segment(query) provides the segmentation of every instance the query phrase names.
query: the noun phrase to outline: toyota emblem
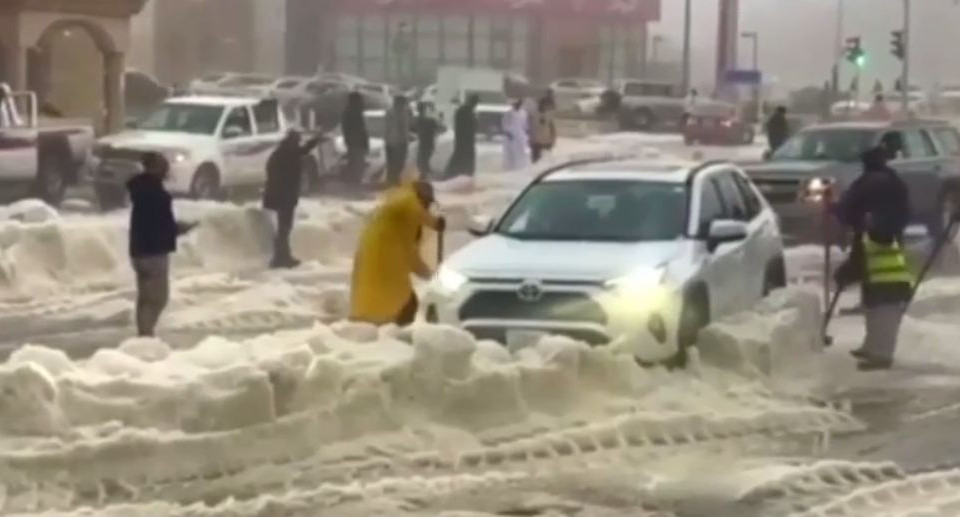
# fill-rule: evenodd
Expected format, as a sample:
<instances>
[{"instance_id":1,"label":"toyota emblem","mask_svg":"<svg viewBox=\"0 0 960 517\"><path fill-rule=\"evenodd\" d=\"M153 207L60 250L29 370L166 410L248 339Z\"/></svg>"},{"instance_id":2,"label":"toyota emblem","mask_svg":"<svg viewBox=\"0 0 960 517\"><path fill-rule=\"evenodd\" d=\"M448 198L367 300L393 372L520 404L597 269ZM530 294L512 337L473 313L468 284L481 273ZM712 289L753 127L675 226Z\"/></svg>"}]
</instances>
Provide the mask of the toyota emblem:
<instances>
[{"instance_id":1,"label":"toyota emblem","mask_svg":"<svg viewBox=\"0 0 960 517\"><path fill-rule=\"evenodd\" d=\"M531 303L539 301L543 295L541 285L538 281L527 280L522 283L518 289L517 292L518 299L524 302Z\"/></svg>"}]
</instances>

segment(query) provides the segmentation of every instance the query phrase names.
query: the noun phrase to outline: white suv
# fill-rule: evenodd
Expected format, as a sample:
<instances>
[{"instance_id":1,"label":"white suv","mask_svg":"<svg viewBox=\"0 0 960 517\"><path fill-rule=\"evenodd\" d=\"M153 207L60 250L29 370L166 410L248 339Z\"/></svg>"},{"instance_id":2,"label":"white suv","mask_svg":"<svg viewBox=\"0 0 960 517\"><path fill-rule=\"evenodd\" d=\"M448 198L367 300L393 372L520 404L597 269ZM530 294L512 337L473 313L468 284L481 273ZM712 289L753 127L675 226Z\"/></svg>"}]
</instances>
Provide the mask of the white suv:
<instances>
[{"instance_id":1,"label":"white suv","mask_svg":"<svg viewBox=\"0 0 960 517\"><path fill-rule=\"evenodd\" d=\"M93 151L99 162L94 178L96 192L102 208L110 208L125 203L125 181L138 171L142 151L155 151L163 153L171 164L167 188L175 195L197 198L219 198L226 189L259 188L265 183L267 159L290 127L276 100L246 97L188 96L169 99L127 130L100 139ZM304 158L305 188L309 188L320 175L320 162L315 154Z\"/></svg>"},{"instance_id":2,"label":"white suv","mask_svg":"<svg viewBox=\"0 0 960 517\"><path fill-rule=\"evenodd\" d=\"M750 307L770 291L786 284L782 239L775 214L746 175L733 164L713 162L700 165L644 162L631 159L572 164L548 171L528 186L497 221L476 221L472 233L481 237L448 258L429 284L422 305L426 320L461 326L481 338L494 339L512 348L526 346L544 334L565 334L594 345L610 344L635 355L640 362L685 362L687 347L694 345L700 329L712 319Z\"/></svg>"}]
</instances>

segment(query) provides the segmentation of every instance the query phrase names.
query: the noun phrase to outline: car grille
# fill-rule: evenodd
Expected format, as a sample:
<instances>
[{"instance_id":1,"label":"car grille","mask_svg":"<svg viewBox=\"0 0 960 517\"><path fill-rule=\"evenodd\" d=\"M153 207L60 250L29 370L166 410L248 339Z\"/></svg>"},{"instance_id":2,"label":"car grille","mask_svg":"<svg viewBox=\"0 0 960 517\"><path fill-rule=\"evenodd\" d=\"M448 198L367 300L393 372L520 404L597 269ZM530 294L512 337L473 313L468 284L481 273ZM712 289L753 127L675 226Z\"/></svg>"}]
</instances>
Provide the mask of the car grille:
<instances>
[{"instance_id":1,"label":"car grille","mask_svg":"<svg viewBox=\"0 0 960 517\"><path fill-rule=\"evenodd\" d=\"M595 346L607 344L610 340L608 336L601 332L586 330L556 329L549 329L544 331L546 334L563 336ZM477 340L491 340L500 343L506 343L508 330L500 327L495 328L489 327L467 327L467 329Z\"/></svg>"},{"instance_id":2,"label":"car grille","mask_svg":"<svg viewBox=\"0 0 960 517\"><path fill-rule=\"evenodd\" d=\"M801 181L794 178L753 178L753 181L770 204L788 204L797 202L801 187Z\"/></svg>"},{"instance_id":3,"label":"car grille","mask_svg":"<svg viewBox=\"0 0 960 517\"><path fill-rule=\"evenodd\" d=\"M585 293L571 292L543 292L539 300L530 302L521 300L516 291L481 291L472 295L461 308L459 313L461 321L482 319L529 320L582 322L606 325L607 317L601 305Z\"/></svg>"}]
</instances>

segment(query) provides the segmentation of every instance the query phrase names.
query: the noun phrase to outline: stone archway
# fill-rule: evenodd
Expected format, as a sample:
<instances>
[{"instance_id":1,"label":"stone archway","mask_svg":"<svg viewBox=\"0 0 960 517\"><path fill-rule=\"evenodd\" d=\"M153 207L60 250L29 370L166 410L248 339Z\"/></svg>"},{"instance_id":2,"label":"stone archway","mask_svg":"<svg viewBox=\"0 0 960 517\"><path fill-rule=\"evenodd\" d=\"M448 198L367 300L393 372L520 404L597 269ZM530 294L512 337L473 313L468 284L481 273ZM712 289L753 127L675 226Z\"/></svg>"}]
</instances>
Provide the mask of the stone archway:
<instances>
[{"instance_id":1,"label":"stone archway","mask_svg":"<svg viewBox=\"0 0 960 517\"><path fill-rule=\"evenodd\" d=\"M130 18L141 10L146 0L115 0L108 2L100 0L72 0L68 2L57 0L0 0L0 31L12 44L0 49L3 74L15 89L26 89L32 86L42 90L50 84L51 50L65 34L72 34L87 41L93 55L99 57L99 72L84 79L87 83L97 83L102 98L91 122L108 132L119 130L123 125L123 93L124 55L129 47Z\"/></svg>"},{"instance_id":2,"label":"stone archway","mask_svg":"<svg viewBox=\"0 0 960 517\"><path fill-rule=\"evenodd\" d=\"M101 131L110 126L108 103L111 94L110 87L109 60L118 54L116 44L110 34L97 24L88 20L68 18L63 18L48 25L39 36L35 44L28 48L26 59L27 88L36 93L42 107L47 107L50 113L57 113L70 118L90 119L96 128Z\"/></svg>"}]
</instances>

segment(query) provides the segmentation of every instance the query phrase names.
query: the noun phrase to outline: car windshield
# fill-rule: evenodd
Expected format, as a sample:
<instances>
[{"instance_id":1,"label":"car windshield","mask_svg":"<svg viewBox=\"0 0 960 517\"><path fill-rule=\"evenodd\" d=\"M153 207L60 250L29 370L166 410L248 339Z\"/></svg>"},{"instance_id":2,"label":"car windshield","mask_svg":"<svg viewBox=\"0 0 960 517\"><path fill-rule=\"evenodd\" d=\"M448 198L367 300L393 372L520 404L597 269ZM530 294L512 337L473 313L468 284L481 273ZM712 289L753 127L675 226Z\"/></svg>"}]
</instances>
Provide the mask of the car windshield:
<instances>
[{"instance_id":1,"label":"car windshield","mask_svg":"<svg viewBox=\"0 0 960 517\"><path fill-rule=\"evenodd\" d=\"M836 161L848 163L857 162L863 152L869 148L876 140L877 132L869 129L823 129L802 132L792 137L778 150L773 154L772 159L776 161L798 160L805 161Z\"/></svg>"},{"instance_id":2,"label":"car windshield","mask_svg":"<svg viewBox=\"0 0 960 517\"><path fill-rule=\"evenodd\" d=\"M496 233L507 237L524 240L565 241L632 242L673 240L683 235L686 209L686 190L683 184L640 181L606 180L587 179L542 182L531 186L509 210L495 229Z\"/></svg>"},{"instance_id":3,"label":"car windshield","mask_svg":"<svg viewBox=\"0 0 960 517\"><path fill-rule=\"evenodd\" d=\"M479 104L504 105L509 104L509 100L503 92L495 91L464 91L464 98L467 98L472 95L476 95L479 100Z\"/></svg>"},{"instance_id":4,"label":"car windshield","mask_svg":"<svg viewBox=\"0 0 960 517\"><path fill-rule=\"evenodd\" d=\"M227 79L222 82L222 86L247 86L266 85L272 83L273 79L268 77L250 76L240 76L228 79Z\"/></svg>"},{"instance_id":5,"label":"car windshield","mask_svg":"<svg viewBox=\"0 0 960 517\"><path fill-rule=\"evenodd\" d=\"M179 132L206 135L214 135L223 112L223 106L180 103L163 104L136 124L137 129L157 131Z\"/></svg>"}]
</instances>

